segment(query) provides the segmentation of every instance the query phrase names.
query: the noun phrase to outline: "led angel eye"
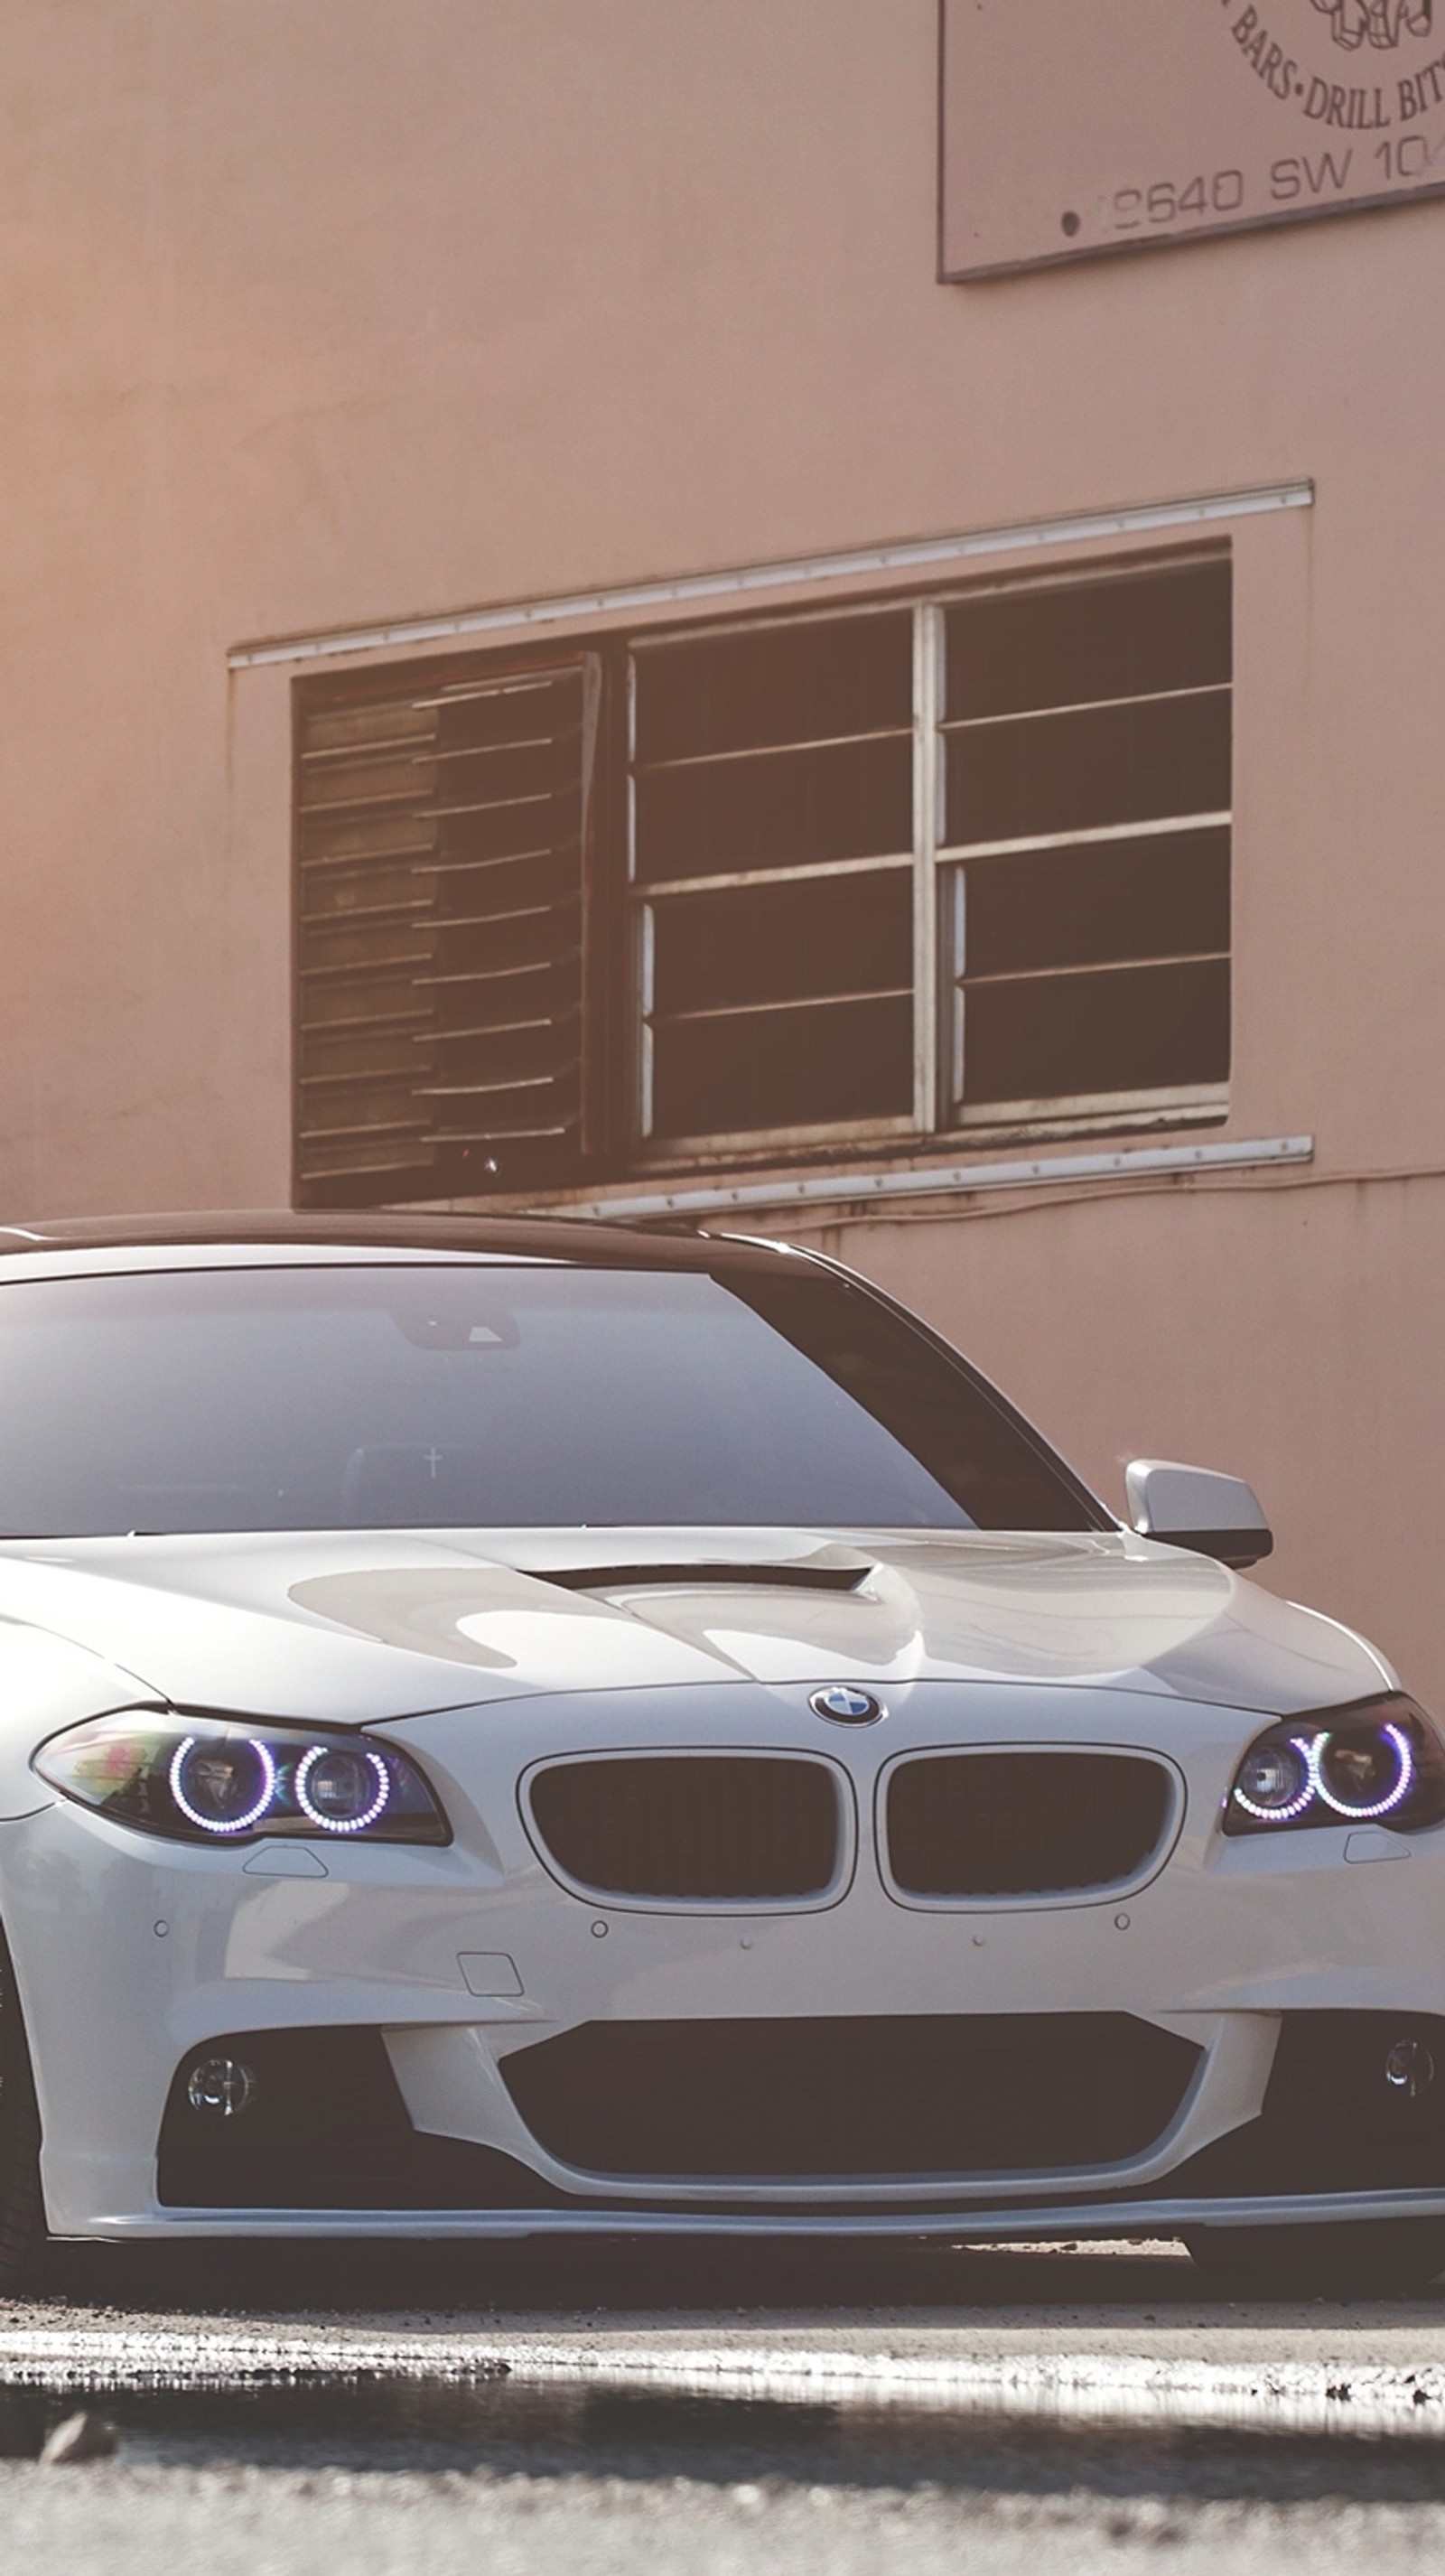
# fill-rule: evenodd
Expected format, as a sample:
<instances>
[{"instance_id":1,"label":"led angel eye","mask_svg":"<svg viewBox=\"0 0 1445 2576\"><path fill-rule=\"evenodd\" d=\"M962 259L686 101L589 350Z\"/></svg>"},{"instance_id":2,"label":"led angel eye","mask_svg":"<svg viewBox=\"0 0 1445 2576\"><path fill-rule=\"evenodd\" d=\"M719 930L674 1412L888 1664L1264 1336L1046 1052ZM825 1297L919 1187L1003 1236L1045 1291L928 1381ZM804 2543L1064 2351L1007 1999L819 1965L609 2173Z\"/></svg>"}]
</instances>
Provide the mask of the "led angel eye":
<instances>
[{"instance_id":1,"label":"led angel eye","mask_svg":"<svg viewBox=\"0 0 1445 2576\"><path fill-rule=\"evenodd\" d=\"M378 1821L391 1797L391 1781L386 1763L374 1753L312 1745L297 1766L294 1782L295 1800L305 1816L323 1830L334 1833L356 1833Z\"/></svg>"},{"instance_id":2,"label":"led angel eye","mask_svg":"<svg viewBox=\"0 0 1445 2576\"><path fill-rule=\"evenodd\" d=\"M268 1723L254 1735L243 1721L193 1721L200 1731L181 1734L180 1724L160 1713L139 1710L83 1722L46 1741L31 1757L35 1773L66 1797L117 1824L158 1836L223 1843L249 1835L367 1835L395 1843L442 1846L451 1840L449 1825L424 1776L406 1755L390 1747L384 1753L365 1738L322 1740Z\"/></svg>"},{"instance_id":3,"label":"led angel eye","mask_svg":"<svg viewBox=\"0 0 1445 2576\"><path fill-rule=\"evenodd\" d=\"M1255 1820L1281 1824L1299 1817L1310 1803L1315 1791L1310 1746L1300 1738L1255 1747L1243 1761L1233 1789L1233 1801Z\"/></svg>"},{"instance_id":4,"label":"led angel eye","mask_svg":"<svg viewBox=\"0 0 1445 2576\"><path fill-rule=\"evenodd\" d=\"M1338 1815L1353 1820L1377 1818L1389 1814L1406 1800L1415 1779L1415 1759L1408 1735L1397 1725L1387 1724L1371 1735L1322 1735L1309 1750L1313 1786L1324 1803Z\"/></svg>"},{"instance_id":5,"label":"led angel eye","mask_svg":"<svg viewBox=\"0 0 1445 2576\"><path fill-rule=\"evenodd\" d=\"M189 1822L208 1833L229 1835L248 1831L258 1823L270 1807L276 1790L276 1765L265 1744L253 1739L202 1740L187 1736L178 1747L169 1766L169 1787L177 1808Z\"/></svg>"}]
</instances>

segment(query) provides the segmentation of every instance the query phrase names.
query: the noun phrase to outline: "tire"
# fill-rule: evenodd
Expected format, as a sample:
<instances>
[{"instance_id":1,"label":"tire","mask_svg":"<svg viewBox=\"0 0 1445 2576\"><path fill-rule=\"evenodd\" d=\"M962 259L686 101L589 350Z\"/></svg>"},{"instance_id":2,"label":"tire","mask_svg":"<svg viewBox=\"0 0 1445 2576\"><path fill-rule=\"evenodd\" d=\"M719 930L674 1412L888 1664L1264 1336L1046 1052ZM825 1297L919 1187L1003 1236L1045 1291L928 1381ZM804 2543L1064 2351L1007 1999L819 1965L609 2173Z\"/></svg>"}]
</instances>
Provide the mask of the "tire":
<instances>
[{"instance_id":1,"label":"tire","mask_svg":"<svg viewBox=\"0 0 1445 2576\"><path fill-rule=\"evenodd\" d=\"M1445 2268L1445 2220L1380 2220L1321 2226L1204 2227L1186 2232L1184 2242L1196 2266L1223 2295L1248 2298L1319 2295L1366 2297L1421 2288Z\"/></svg>"},{"instance_id":2,"label":"tire","mask_svg":"<svg viewBox=\"0 0 1445 2576\"><path fill-rule=\"evenodd\" d=\"M19 2287L44 2242L45 2226L39 2163L41 2129L30 2056L8 1947L0 1932L0 2294Z\"/></svg>"}]
</instances>

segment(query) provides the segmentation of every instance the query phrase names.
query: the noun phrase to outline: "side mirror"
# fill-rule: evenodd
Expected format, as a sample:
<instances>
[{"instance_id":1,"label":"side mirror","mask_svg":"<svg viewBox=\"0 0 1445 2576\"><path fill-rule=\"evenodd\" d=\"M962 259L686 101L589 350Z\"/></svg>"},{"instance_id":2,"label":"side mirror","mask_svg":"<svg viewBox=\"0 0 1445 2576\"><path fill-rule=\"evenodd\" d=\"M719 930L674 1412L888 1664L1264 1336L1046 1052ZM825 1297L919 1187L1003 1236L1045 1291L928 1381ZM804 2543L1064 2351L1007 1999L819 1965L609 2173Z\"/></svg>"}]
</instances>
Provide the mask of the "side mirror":
<instances>
[{"instance_id":1,"label":"side mirror","mask_svg":"<svg viewBox=\"0 0 1445 2576\"><path fill-rule=\"evenodd\" d=\"M1126 1490L1131 1524L1139 1534L1209 1556L1234 1569L1244 1569L1271 1555L1274 1537L1252 1488L1241 1479L1170 1462L1146 1459L1133 1461L1126 1469Z\"/></svg>"}]
</instances>

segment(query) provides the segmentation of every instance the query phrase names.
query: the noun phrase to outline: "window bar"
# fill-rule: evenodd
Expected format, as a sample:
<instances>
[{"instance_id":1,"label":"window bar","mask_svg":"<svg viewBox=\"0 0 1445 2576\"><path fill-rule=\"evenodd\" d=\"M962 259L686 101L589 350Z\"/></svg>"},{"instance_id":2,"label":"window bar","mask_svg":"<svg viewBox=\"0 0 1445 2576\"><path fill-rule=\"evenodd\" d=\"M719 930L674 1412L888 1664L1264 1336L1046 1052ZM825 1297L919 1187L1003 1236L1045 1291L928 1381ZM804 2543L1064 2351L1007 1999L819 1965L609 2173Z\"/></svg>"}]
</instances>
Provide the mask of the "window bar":
<instances>
[{"instance_id":1,"label":"window bar","mask_svg":"<svg viewBox=\"0 0 1445 2576\"><path fill-rule=\"evenodd\" d=\"M991 970L968 979L971 989L1110 975L1123 975L1179 966L1228 962L1231 951L1227 948L1196 947L1142 955L1066 961L1038 967Z\"/></svg>"},{"instance_id":2,"label":"window bar","mask_svg":"<svg viewBox=\"0 0 1445 2576\"><path fill-rule=\"evenodd\" d=\"M941 872L945 889L942 900L947 906L949 960L946 969L949 982L948 1030L949 1044L949 1124L956 1124L964 1106L965 1076L965 1017L967 1006L966 972L967 958L967 871L962 865L953 864Z\"/></svg>"},{"instance_id":3,"label":"window bar","mask_svg":"<svg viewBox=\"0 0 1445 2576\"><path fill-rule=\"evenodd\" d=\"M938 1128L939 995L936 857L941 821L943 750L941 732L944 631L943 609L936 603L922 603L915 610L913 640L914 745L913 752L914 862L913 940L914 966L914 1124L921 1135L933 1134Z\"/></svg>"},{"instance_id":4,"label":"window bar","mask_svg":"<svg viewBox=\"0 0 1445 2576\"><path fill-rule=\"evenodd\" d=\"M578 820L581 900L578 931L582 959L576 1006L578 1095L577 1116L577 1150L585 1165L605 1133L596 1042L599 909L596 884L598 815L597 801L602 711L602 656L590 651L582 662L581 751L581 801Z\"/></svg>"},{"instance_id":5,"label":"window bar","mask_svg":"<svg viewBox=\"0 0 1445 2576\"><path fill-rule=\"evenodd\" d=\"M1232 807L1165 815L1121 823L1072 827L1052 832L945 846L938 855L946 861L973 861L1111 844L1136 839L1161 838L1230 827L1232 820Z\"/></svg>"},{"instance_id":6,"label":"window bar","mask_svg":"<svg viewBox=\"0 0 1445 2576\"><path fill-rule=\"evenodd\" d=\"M635 1017L637 1053L636 1086L639 1137L645 1140L653 1136L655 1116L655 1051L654 1028L655 994L655 913L650 902L634 907L634 933L635 974L638 1005Z\"/></svg>"},{"instance_id":7,"label":"window bar","mask_svg":"<svg viewBox=\"0 0 1445 2576\"><path fill-rule=\"evenodd\" d=\"M915 866L914 854L903 852L873 856L805 862L682 878L647 881L645 892L650 902L737 889L753 890L765 886L910 870Z\"/></svg>"},{"instance_id":8,"label":"window bar","mask_svg":"<svg viewBox=\"0 0 1445 2576\"><path fill-rule=\"evenodd\" d=\"M1155 706L1211 697L1229 697L1231 685L1230 681L1183 685L1164 689L1125 691L1107 698L1042 703L977 716L946 718L941 726L946 735L1075 715L1097 713L1125 706Z\"/></svg>"},{"instance_id":9,"label":"window bar","mask_svg":"<svg viewBox=\"0 0 1445 2576\"><path fill-rule=\"evenodd\" d=\"M627 1015L629 1024L627 1086L630 1097L629 1123L639 1145L653 1137L655 1121L655 1048L652 1019L655 1002L655 923L651 902L636 902L639 875L637 834L638 666L636 651L630 648L625 655L625 707L626 753L624 768L625 815L623 856L628 913L626 954L632 982L632 1006Z\"/></svg>"},{"instance_id":10,"label":"window bar","mask_svg":"<svg viewBox=\"0 0 1445 2576\"><path fill-rule=\"evenodd\" d=\"M637 822L638 666L636 651L630 649L626 657L626 753L625 776L626 809L625 826L625 859L627 884L634 886L638 879Z\"/></svg>"},{"instance_id":11,"label":"window bar","mask_svg":"<svg viewBox=\"0 0 1445 2576\"><path fill-rule=\"evenodd\" d=\"M635 765L639 774L654 775L701 767L716 767L748 760L761 760L871 743L903 739L909 728L901 725L857 730L846 734L810 736L776 742L748 744L671 757Z\"/></svg>"}]
</instances>

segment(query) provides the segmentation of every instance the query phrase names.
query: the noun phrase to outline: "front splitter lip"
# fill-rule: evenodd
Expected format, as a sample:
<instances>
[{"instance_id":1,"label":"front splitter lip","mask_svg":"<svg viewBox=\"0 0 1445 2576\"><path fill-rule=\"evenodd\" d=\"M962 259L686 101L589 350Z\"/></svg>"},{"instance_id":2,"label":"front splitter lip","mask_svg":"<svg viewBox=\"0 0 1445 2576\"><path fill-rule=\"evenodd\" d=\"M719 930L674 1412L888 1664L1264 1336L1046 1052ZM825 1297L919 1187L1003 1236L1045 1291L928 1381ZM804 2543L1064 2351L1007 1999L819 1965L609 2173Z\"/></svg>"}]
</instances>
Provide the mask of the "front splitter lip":
<instances>
[{"instance_id":1,"label":"front splitter lip","mask_svg":"<svg viewBox=\"0 0 1445 2576\"><path fill-rule=\"evenodd\" d=\"M1445 2189L1213 2198L1178 2198L1038 2207L915 2212L900 2208L863 2213L711 2211L673 2209L450 2211L367 2211L187 2210L99 2216L86 2228L84 2241L235 2238L317 2238L518 2240L545 2236L622 2237L638 2236L937 2240L986 2244L1158 2238L1205 2226L1333 2225L1378 2220L1445 2219Z\"/></svg>"}]
</instances>

